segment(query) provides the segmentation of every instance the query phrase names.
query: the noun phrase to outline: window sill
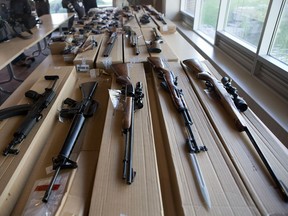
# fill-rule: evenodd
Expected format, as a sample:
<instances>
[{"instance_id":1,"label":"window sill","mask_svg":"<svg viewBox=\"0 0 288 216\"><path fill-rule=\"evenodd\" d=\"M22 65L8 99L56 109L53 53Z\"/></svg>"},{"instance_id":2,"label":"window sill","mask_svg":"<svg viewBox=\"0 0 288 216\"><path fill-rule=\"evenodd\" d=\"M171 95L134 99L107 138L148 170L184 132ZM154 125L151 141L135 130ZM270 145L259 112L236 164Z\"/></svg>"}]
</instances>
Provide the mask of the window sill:
<instances>
[{"instance_id":1,"label":"window sill","mask_svg":"<svg viewBox=\"0 0 288 216\"><path fill-rule=\"evenodd\" d=\"M286 147L288 147L288 139L287 141L288 133L288 102L282 98L263 83L242 66L236 62L227 55L204 40L181 22L174 22L177 26L177 30L195 49L217 69L222 76L230 76L233 80L233 84L237 87L240 96L242 96L247 102L249 106L253 111Z\"/></svg>"}]
</instances>

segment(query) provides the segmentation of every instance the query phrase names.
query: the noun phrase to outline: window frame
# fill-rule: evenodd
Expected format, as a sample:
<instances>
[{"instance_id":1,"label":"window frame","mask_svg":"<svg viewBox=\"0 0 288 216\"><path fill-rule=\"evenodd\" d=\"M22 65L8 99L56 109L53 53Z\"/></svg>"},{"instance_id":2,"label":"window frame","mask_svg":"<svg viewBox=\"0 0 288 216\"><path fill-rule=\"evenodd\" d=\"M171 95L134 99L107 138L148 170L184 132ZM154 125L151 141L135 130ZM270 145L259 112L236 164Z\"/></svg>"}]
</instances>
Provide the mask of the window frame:
<instances>
[{"instance_id":1,"label":"window frame","mask_svg":"<svg viewBox=\"0 0 288 216\"><path fill-rule=\"evenodd\" d=\"M233 51L237 50L240 55L235 55L233 59L247 69L247 72L254 76L261 81L271 89L278 94L286 101L288 101L288 65L278 60L274 57L269 55L277 30L278 25L276 25L280 17L281 7L283 9L288 0L270 1L268 7L261 34L257 48L255 48L228 33L223 31L226 21L226 15L228 8L229 0L224 0L220 1L220 4L216 29L216 34L214 40L210 40L198 31L197 30L197 25L199 25L199 2L203 0L196 0L195 16L193 17L181 10L182 21L186 22L192 20L192 26L190 25L192 31L193 31L202 38L214 47L223 51L230 57ZM280 85L274 84L283 79L285 82ZM181 8L183 9L182 0L180 0ZM265 67L265 72L261 70ZM270 74L268 79L268 74L267 69ZM229 53L229 48L231 48L231 52ZM280 13L275 13L276 10ZM273 82L273 75L275 79Z\"/></svg>"}]
</instances>

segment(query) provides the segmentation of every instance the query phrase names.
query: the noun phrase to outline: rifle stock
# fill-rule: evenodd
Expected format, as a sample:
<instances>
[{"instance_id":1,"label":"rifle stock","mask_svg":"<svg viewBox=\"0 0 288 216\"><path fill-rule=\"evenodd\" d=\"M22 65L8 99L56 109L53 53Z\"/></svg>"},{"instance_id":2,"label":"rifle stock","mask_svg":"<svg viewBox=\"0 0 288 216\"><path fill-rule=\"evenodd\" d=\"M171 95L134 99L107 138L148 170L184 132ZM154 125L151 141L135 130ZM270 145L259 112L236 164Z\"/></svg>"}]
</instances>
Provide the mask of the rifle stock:
<instances>
[{"instance_id":1,"label":"rifle stock","mask_svg":"<svg viewBox=\"0 0 288 216\"><path fill-rule=\"evenodd\" d=\"M211 75L211 73L206 70L198 59L188 59L183 61L184 65L186 65L190 70L196 74L197 78L203 80L207 81L211 83L220 99L221 102L224 107L229 113L233 119L235 124L237 128L240 132L244 131L245 127L246 127L246 123L242 116L233 102L230 95L226 90L221 82Z\"/></svg>"},{"instance_id":2,"label":"rifle stock","mask_svg":"<svg viewBox=\"0 0 288 216\"><path fill-rule=\"evenodd\" d=\"M153 65L155 69L161 72L164 79L169 89L170 94L175 106L176 106L177 110L180 112L185 110L185 105L182 95L176 91L174 90L178 88L177 85L175 83L175 79L176 79L173 73L166 69L164 63L162 59L158 57L148 57L148 62L149 62Z\"/></svg>"}]
</instances>

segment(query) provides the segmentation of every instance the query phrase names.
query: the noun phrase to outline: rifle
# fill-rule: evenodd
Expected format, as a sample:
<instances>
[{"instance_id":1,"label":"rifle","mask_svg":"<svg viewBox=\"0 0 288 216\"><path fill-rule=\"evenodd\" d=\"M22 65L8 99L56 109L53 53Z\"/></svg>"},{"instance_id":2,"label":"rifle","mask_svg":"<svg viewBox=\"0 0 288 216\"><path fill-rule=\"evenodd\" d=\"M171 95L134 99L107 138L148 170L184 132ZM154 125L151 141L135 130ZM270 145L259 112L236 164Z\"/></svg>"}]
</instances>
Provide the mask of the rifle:
<instances>
[{"instance_id":1,"label":"rifle","mask_svg":"<svg viewBox=\"0 0 288 216\"><path fill-rule=\"evenodd\" d=\"M192 120L189 113L183 94L182 89L178 88L177 78L172 71L166 69L164 63L162 59L158 57L148 57L148 61L152 66L158 73L163 80L160 86L170 93L171 98L177 110L181 115L183 117L187 132L188 138L186 142L188 149L189 154L191 157L193 167L196 173L197 180L199 184L203 197L208 207L210 208L211 204L207 188L202 174L196 157L194 153L198 153L202 151L207 151L206 146L198 146L194 137L191 126L192 124Z\"/></svg>"},{"instance_id":2,"label":"rifle","mask_svg":"<svg viewBox=\"0 0 288 216\"><path fill-rule=\"evenodd\" d=\"M163 39L162 38L158 33L155 27L153 29L154 39L150 44L150 46L148 48L148 52L153 53L160 53L162 51L161 48L161 44L163 43Z\"/></svg>"},{"instance_id":3,"label":"rifle","mask_svg":"<svg viewBox=\"0 0 288 216\"><path fill-rule=\"evenodd\" d=\"M17 155L20 151L14 147L21 143L26 137L32 129L37 122L43 117L41 113L44 109L48 107L48 106L54 98L56 94L54 90L55 85L59 77L57 76L44 76L45 80L50 80L54 81L51 88L46 88L44 93L40 94L32 90L30 90L25 93L25 97L30 99L34 102L31 104L26 104L18 105L0 110L0 120L4 120L4 119L19 115L26 115L26 116L20 126L14 134L13 140L9 143L7 148L4 149L3 154L5 156L12 154Z\"/></svg>"},{"instance_id":4,"label":"rifle","mask_svg":"<svg viewBox=\"0 0 288 216\"><path fill-rule=\"evenodd\" d=\"M259 156L266 167L273 180L281 192L285 201L288 201L288 191L285 185L282 181L278 179L264 155L250 132L246 122L243 117L239 111L247 110L247 104L245 110L245 103L240 99L236 97L236 100L231 97L229 91L227 92L225 85L226 81L230 79L227 78L222 79L222 83L212 76L209 72L205 70L200 61L196 59L188 59L183 61L184 65L193 72L197 74L197 78L202 79L200 80L205 80L208 85L213 88L219 97L224 107L232 117L239 132L245 131L250 140L252 144L256 150ZM224 83L224 87L223 84L221 84Z\"/></svg>"},{"instance_id":5,"label":"rifle","mask_svg":"<svg viewBox=\"0 0 288 216\"><path fill-rule=\"evenodd\" d=\"M143 108L143 102L142 100L144 96L143 91L143 85L141 82L137 82L135 90L128 75L128 69L127 64L119 63L121 64L113 64L112 67L113 70L116 75L116 82L122 85L123 87L122 93L125 97L125 101L126 103L124 109L124 114L122 122L122 132L125 137L125 146L124 150L123 169L122 178L125 179L127 184L132 184L136 173L133 169L133 154L134 132L134 112L138 109Z\"/></svg>"},{"instance_id":6,"label":"rifle","mask_svg":"<svg viewBox=\"0 0 288 216\"><path fill-rule=\"evenodd\" d=\"M117 32L113 32L110 36L109 41L108 39L107 45L104 51L103 55L104 57L108 57L110 54L116 41L117 37Z\"/></svg>"},{"instance_id":7,"label":"rifle","mask_svg":"<svg viewBox=\"0 0 288 216\"><path fill-rule=\"evenodd\" d=\"M42 200L43 202L47 203L58 175L61 169L73 169L77 168L77 163L69 159L78 137L84 124L86 119L92 116L98 107L98 103L92 98L98 84L97 82L88 82L80 85L81 90L83 99L82 99L81 103L67 97L62 104L66 104L69 108L65 108L60 111L60 116L66 118L73 118L73 120L63 145L57 157L52 159L54 174L46 191Z\"/></svg>"}]
</instances>

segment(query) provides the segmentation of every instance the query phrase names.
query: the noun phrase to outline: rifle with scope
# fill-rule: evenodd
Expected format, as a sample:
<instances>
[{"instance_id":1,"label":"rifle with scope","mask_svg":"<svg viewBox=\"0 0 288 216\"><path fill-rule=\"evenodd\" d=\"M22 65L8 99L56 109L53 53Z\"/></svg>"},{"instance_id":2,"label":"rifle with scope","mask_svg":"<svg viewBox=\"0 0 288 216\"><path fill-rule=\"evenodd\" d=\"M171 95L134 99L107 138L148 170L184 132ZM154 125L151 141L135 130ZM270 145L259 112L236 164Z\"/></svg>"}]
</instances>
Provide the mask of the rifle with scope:
<instances>
[{"instance_id":1,"label":"rifle with scope","mask_svg":"<svg viewBox=\"0 0 288 216\"><path fill-rule=\"evenodd\" d=\"M133 168L133 155L134 133L134 112L139 109L143 108L143 102L142 100L144 96L143 91L143 85L140 81L136 83L135 91L133 85L128 74L128 68L127 64L119 63L121 64L112 64L112 68L116 76L116 82L123 86L121 93L125 96L125 100L124 113L122 121L122 132L125 137L125 146L124 150L123 169L122 178L125 179L127 184L132 184L136 173Z\"/></svg>"},{"instance_id":2,"label":"rifle with scope","mask_svg":"<svg viewBox=\"0 0 288 216\"><path fill-rule=\"evenodd\" d=\"M281 192L285 201L288 201L288 191L286 187L282 181L278 179L264 155L261 150L257 144L248 127L246 122L240 112L244 112L248 107L246 103L242 98L238 96L237 91L228 83L232 80L226 77L222 78L222 83L212 76L210 72L206 70L198 59L188 59L183 61L182 66L187 68L191 71L196 74L197 78L201 79L206 81L206 84L209 88L214 90L218 95L223 106L233 119L238 130L241 132L245 131L250 140L252 144L256 150L263 163L266 167L273 180Z\"/></svg>"},{"instance_id":3,"label":"rifle with scope","mask_svg":"<svg viewBox=\"0 0 288 216\"><path fill-rule=\"evenodd\" d=\"M54 98L56 94L54 89L56 83L59 78L58 76L44 76L45 80L53 81L52 88L46 88L44 93L40 94L32 90L30 90L25 93L25 97L30 99L34 102L31 104L24 104L18 105L0 110L0 121L14 116L21 115L26 115L23 121L20 126L14 134L14 138L3 151L3 155L6 156L9 154L17 155L20 151L14 147L21 143L27 136L37 122L43 117L42 112L51 102Z\"/></svg>"},{"instance_id":4,"label":"rifle with scope","mask_svg":"<svg viewBox=\"0 0 288 216\"><path fill-rule=\"evenodd\" d=\"M192 119L189 113L188 108L185 101L182 89L178 89L178 81L173 72L166 68L164 62L161 58L157 57L148 57L148 62L151 64L153 68L158 74L163 81L161 85L165 90L169 92L172 100L176 109L180 113L183 118L187 132L188 136L186 140L186 144L188 148L188 152L190 156L193 168L195 172L198 183L203 197L209 209L211 205L209 194L199 165L195 154L203 151L207 151L206 146L198 146L194 137L191 126L192 124Z\"/></svg>"},{"instance_id":5,"label":"rifle with scope","mask_svg":"<svg viewBox=\"0 0 288 216\"><path fill-rule=\"evenodd\" d=\"M64 118L73 118L73 120L63 145L57 157L52 159L53 165L54 174L50 182L49 186L45 192L44 196L42 199L43 202L47 203L51 194L53 188L61 169L73 169L77 168L77 163L71 160L70 156L74 147L78 137L82 129L86 119L92 116L97 109L98 104L94 99L93 101L93 96L96 90L98 83L96 82L88 82L86 83L82 83L80 86L82 93L82 97L83 97L82 101L78 102L72 99L68 98L64 100L63 104L68 106L70 108L63 108L60 112L60 116Z\"/></svg>"}]
</instances>

